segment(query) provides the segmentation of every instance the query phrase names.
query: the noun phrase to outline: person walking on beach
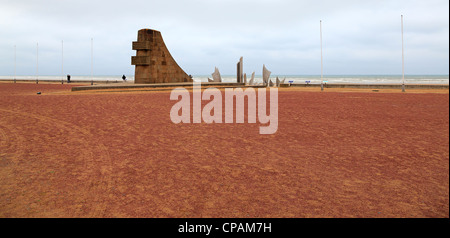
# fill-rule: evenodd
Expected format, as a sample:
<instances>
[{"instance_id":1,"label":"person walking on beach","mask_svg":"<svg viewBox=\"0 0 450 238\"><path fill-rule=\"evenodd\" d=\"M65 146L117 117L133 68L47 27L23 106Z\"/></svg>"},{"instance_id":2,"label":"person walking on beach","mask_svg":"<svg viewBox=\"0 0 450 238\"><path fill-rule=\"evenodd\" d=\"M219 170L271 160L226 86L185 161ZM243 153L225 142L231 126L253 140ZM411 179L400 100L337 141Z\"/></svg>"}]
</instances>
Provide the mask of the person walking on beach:
<instances>
[{"instance_id":1,"label":"person walking on beach","mask_svg":"<svg viewBox=\"0 0 450 238\"><path fill-rule=\"evenodd\" d=\"M70 83L70 77L71 77L68 73L67 78L68 83Z\"/></svg>"},{"instance_id":2,"label":"person walking on beach","mask_svg":"<svg viewBox=\"0 0 450 238\"><path fill-rule=\"evenodd\" d=\"M124 75L123 74L122 78L125 83L126 80L126 76Z\"/></svg>"}]
</instances>

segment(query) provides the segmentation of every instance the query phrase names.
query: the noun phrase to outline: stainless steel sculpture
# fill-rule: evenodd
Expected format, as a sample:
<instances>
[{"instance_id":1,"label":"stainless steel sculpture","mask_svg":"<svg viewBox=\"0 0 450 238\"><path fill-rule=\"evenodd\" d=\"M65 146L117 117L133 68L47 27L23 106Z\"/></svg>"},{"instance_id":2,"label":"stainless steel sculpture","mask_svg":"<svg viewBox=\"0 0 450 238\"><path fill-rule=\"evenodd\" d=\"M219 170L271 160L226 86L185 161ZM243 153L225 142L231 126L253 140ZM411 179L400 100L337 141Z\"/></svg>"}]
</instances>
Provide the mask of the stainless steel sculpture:
<instances>
[{"instance_id":1,"label":"stainless steel sculpture","mask_svg":"<svg viewBox=\"0 0 450 238\"><path fill-rule=\"evenodd\" d=\"M264 66L266 65L263 65L263 81L264 85L268 85L268 81L271 73L271 71L267 70L268 69Z\"/></svg>"},{"instance_id":2,"label":"stainless steel sculpture","mask_svg":"<svg viewBox=\"0 0 450 238\"><path fill-rule=\"evenodd\" d=\"M217 67L215 67L215 70L213 74L212 72L213 81L216 82L222 82L222 79L219 71Z\"/></svg>"}]
</instances>

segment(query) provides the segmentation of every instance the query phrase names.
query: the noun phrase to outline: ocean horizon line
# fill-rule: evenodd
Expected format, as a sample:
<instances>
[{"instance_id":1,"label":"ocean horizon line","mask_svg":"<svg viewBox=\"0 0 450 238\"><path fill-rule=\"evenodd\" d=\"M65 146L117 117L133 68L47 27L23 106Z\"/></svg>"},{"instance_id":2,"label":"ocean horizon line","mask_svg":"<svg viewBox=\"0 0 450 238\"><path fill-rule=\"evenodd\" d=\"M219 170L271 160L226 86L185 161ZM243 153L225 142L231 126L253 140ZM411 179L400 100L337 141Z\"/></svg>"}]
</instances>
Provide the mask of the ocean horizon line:
<instances>
[{"instance_id":1,"label":"ocean horizon line","mask_svg":"<svg viewBox=\"0 0 450 238\"><path fill-rule=\"evenodd\" d=\"M359 77L363 76L368 77L402 77L402 74L327 74L322 77L340 77L344 76L349 77ZM21 77L61 77L61 76L65 77L68 75L48 74L39 75L25 74L19 75L0 75L0 78ZM299 77L297 76L306 77L321 77L321 74L271 74L272 77L280 76L285 77ZM84 77L114 77L118 76L122 77L123 74L100 74L96 75L76 74L70 74L71 76ZM449 74L405 74L405 77L434 76L432 77L449 77ZM192 77L211 77L211 74L193 74ZM236 77L236 75L230 74L222 74L221 77ZM128 74L130 75L125 74L127 78L128 77L134 77L134 74ZM259 74L255 74L255 76L263 76Z\"/></svg>"},{"instance_id":2,"label":"ocean horizon line","mask_svg":"<svg viewBox=\"0 0 450 238\"><path fill-rule=\"evenodd\" d=\"M319 84L322 82L332 84L402 84L403 82L402 75L324 75L322 79L320 75L282 75L272 74L270 78L274 81L277 78L287 83L304 84ZM404 84L416 84L449 85L449 75L405 75ZM67 79L66 75L21 75L9 76L0 76L0 81L8 81L12 80L31 81L37 80L48 81L66 81ZM71 75L71 80L88 82L92 81L103 82L112 82L116 81L119 82L123 81L121 75ZM192 77L195 82L209 82L208 78L212 78L212 75L193 75ZM236 82L236 75L222 75L222 79L224 83ZM262 75L255 75L255 83L262 83ZM134 75L126 75L127 81L132 82L134 81ZM250 80L251 77L247 75L247 80Z\"/></svg>"}]
</instances>

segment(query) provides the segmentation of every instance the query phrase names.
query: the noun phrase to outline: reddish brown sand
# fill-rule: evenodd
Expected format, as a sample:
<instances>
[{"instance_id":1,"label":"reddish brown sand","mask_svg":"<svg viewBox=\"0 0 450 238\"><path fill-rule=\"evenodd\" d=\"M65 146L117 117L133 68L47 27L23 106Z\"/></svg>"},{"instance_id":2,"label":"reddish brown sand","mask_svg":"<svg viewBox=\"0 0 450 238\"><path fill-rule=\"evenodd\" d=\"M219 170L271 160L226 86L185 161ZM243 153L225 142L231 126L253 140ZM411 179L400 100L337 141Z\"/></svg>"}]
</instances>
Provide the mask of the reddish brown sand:
<instances>
[{"instance_id":1,"label":"reddish brown sand","mask_svg":"<svg viewBox=\"0 0 450 238\"><path fill-rule=\"evenodd\" d=\"M0 83L0 217L449 217L449 100L448 89L445 94L423 93L342 92L305 92L290 90L279 90L279 126L275 135L259 135L259 124L172 124L169 114L174 101L169 100L170 92L91 93L70 93L70 85L16 83Z\"/></svg>"}]
</instances>

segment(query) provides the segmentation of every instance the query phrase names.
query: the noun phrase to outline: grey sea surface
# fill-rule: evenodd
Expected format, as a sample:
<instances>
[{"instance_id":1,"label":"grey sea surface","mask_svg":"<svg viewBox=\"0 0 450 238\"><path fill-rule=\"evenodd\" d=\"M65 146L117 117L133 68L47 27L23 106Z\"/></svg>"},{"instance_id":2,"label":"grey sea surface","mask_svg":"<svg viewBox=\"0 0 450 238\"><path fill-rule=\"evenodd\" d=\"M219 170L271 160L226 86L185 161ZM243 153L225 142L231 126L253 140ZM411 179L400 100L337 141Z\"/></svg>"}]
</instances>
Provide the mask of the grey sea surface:
<instances>
[{"instance_id":1,"label":"grey sea surface","mask_svg":"<svg viewBox=\"0 0 450 238\"><path fill-rule=\"evenodd\" d=\"M333 84L402 84L402 75L326 75L321 79L320 75L276 75L272 74L270 78L274 82L277 76L281 80L285 80L286 84L289 82L299 84L309 83L312 84L320 84L322 80L326 83ZM405 84L438 84L449 85L449 75L405 75ZM122 81L122 75L94 75L93 77L81 75L71 75L71 80L76 81L84 81L88 82L93 80L96 81ZM48 76L44 75L40 76L35 76L28 75L26 76L15 76L16 80L28 80L33 81L37 79L40 80L56 81L67 80L66 76ZM209 75L194 75L193 78L195 82L208 82L208 78L213 78ZM222 75L223 82L236 82L236 75ZM7 75L8 76L0 76L0 80L10 80L14 79L14 76ZM255 75L255 83L262 83L262 75ZM128 82L134 82L134 75L126 76ZM250 81L250 76L248 75L246 80Z\"/></svg>"}]
</instances>

